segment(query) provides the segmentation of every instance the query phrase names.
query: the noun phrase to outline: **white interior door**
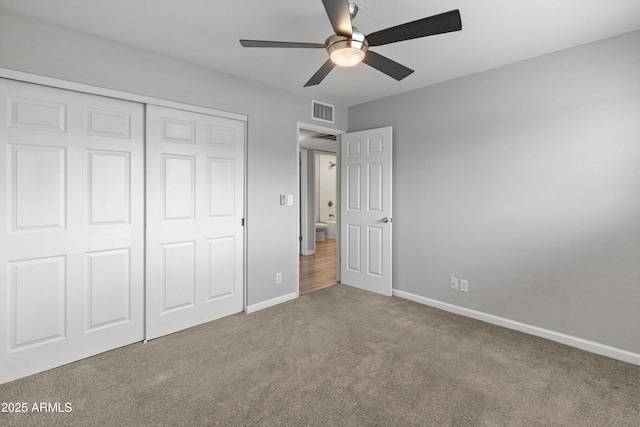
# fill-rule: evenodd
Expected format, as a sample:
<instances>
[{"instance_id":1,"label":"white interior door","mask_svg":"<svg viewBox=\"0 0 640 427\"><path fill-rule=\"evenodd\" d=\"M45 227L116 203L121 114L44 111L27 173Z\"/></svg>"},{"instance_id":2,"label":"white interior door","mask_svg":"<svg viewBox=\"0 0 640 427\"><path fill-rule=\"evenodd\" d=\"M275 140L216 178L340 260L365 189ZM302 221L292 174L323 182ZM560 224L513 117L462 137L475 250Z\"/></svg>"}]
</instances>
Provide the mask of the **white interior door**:
<instances>
[{"instance_id":1,"label":"white interior door","mask_svg":"<svg viewBox=\"0 0 640 427\"><path fill-rule=\"evenodd\" d=\"M146 275L147 280L146 323L146 338L150 339L243 311L243 229L244 193L244 154L245 124L241 121L149 105L147 109L147 216Z\"/></svg>"},{"instance_id":2,"label":"white interior door","mask_svg":"<svg viewBox=\"0 0 640 427\"><path fill-rule=\"evenodd\" d=\"M5 382L58 366L143 339L144 186L143 164L144 107L140 104L9 80L0 80L0 382Z\"/></svg>"},{"instance_id":3,"label":"white interior door","mask_svg":"<svg viewBox=\"0 0 640 427\"><path fill-rule=\"evenodd\" d=\"M341 202L340 206L341 218L341 283L384 295L392 296L392 127L382 128L343 134L341 138Z\"/></svg>"}]
</instances>

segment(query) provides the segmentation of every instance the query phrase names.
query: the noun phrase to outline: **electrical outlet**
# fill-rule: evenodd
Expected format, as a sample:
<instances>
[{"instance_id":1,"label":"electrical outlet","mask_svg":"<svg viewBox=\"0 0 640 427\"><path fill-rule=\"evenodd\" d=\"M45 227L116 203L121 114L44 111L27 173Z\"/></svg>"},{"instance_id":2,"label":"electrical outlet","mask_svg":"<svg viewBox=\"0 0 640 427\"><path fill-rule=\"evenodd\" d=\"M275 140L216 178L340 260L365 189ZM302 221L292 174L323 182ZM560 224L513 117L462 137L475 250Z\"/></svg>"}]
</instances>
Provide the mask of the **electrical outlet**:
<instances>
[{"instance_id":1,"label":"electrical outlet","mask_svg":"<svg viewBox=\"0 0 640 427\"><path fill-rule=\"evenodd\" d=\"M288 206L293 206L294 204L294 196L292 195L288 195L287 198L287 202Z\"/></svg>"},{"instance_id":2,"label":"electrical outlet","mask_svg":"<svg viewBox=\"0 0 640 427\"><path fill-rule=\"evenodd\" d=\"M276 272L276 283L281 283L282 281L282 273L278 272L277 274Z\"/></svg>"},{"instance_id":3,"label":"electrical outlet","mask_svg":"<svg viewBox=\"0 0 640 427\"><path fill-rule=\"evenodd\" d=\"M458 290L459 288L459 283L458 279L452 276L450 278L450 288L454 290Z\"/></svg>"},{"instance_id":4,"label":"electrical outlet","mask_svg":"<svg viewBox=\"0 0 640 427\"><path fill-rule=\"evenodd\" d=\"M461 279L460 282L460 291L463 292L467 293L468 291L468 281L463 279Z\"/></svg>"}]
</instances>

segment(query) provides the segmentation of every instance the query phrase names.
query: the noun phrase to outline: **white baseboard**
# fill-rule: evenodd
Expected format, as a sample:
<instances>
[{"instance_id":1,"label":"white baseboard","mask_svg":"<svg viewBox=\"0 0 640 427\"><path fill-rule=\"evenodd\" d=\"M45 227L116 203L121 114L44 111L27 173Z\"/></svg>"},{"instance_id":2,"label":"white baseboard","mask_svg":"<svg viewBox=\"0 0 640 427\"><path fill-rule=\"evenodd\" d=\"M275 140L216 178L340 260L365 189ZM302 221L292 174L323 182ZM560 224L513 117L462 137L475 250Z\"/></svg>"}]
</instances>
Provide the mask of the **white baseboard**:
<instances>
[{"instance_id":1,"label":"white baseboard","mask_svg":"<svg viewBox=\"0 0 640 427\"><path fill-rule=\"evenodd\" d=\"M298 297L298 292L288 294L255 304L246 306L245 312L248 314L273 306L289 301Z\"/></svg>"},{"instance_id":2,"label":"white baseboard","mask_svg":"<svg viewBox=\"0 0 640 427\"><path fill-rule=\"evenodd\" d=\"M420 296L410 293L394 289L391 293L395 296L471 318L544 338L590 352L637 365L640 365L640 354L635 353L558 332L529 325L512 320L466 308Z\"/></svg>"}]
</instances>

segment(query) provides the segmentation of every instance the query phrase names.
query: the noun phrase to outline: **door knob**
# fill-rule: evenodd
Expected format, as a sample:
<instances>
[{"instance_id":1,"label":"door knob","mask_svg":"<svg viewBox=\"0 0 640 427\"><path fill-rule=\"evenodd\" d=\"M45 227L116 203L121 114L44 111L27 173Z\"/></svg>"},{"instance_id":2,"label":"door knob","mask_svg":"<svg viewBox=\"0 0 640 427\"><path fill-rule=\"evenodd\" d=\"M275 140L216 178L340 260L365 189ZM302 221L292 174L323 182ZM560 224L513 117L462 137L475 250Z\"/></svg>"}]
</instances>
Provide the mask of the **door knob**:
<instances>
[{"instance_id":1,"label":"door knob","mask_svg":"<svg viewBox=\"0 0 640 427\"><path fill-rule=\"evenodd\" d=\"M387 217L384 217L382 220L383 223L389 223L390 221L391 220Z\"/></svg>"}]
</instances>

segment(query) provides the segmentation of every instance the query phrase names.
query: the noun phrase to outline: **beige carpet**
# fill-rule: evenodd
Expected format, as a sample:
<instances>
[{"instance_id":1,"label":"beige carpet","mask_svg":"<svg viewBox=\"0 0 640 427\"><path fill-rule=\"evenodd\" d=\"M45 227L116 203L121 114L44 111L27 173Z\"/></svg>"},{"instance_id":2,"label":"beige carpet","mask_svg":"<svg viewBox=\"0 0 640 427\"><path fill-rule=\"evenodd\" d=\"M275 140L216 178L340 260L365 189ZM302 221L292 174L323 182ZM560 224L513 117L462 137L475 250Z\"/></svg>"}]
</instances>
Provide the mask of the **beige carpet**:
<instances>
[{"instance_id":1,"label":"beige carpet","mask_svg":"<svg viewBox=\"0 0 640 427\"><path fill-rule=\"evenodd\" d=\"M209 425L232 426L352 426L640 426L640 368L544 340L396 298L381 297L340 285L302 296L296 300L249 315L240 314L142 344L135 344L15 382L0 386L0 402L25 402L31 407L34 402L70 403L70 413L0 413L1 426L198 426Z\"/></svg>"}]
</instances>

